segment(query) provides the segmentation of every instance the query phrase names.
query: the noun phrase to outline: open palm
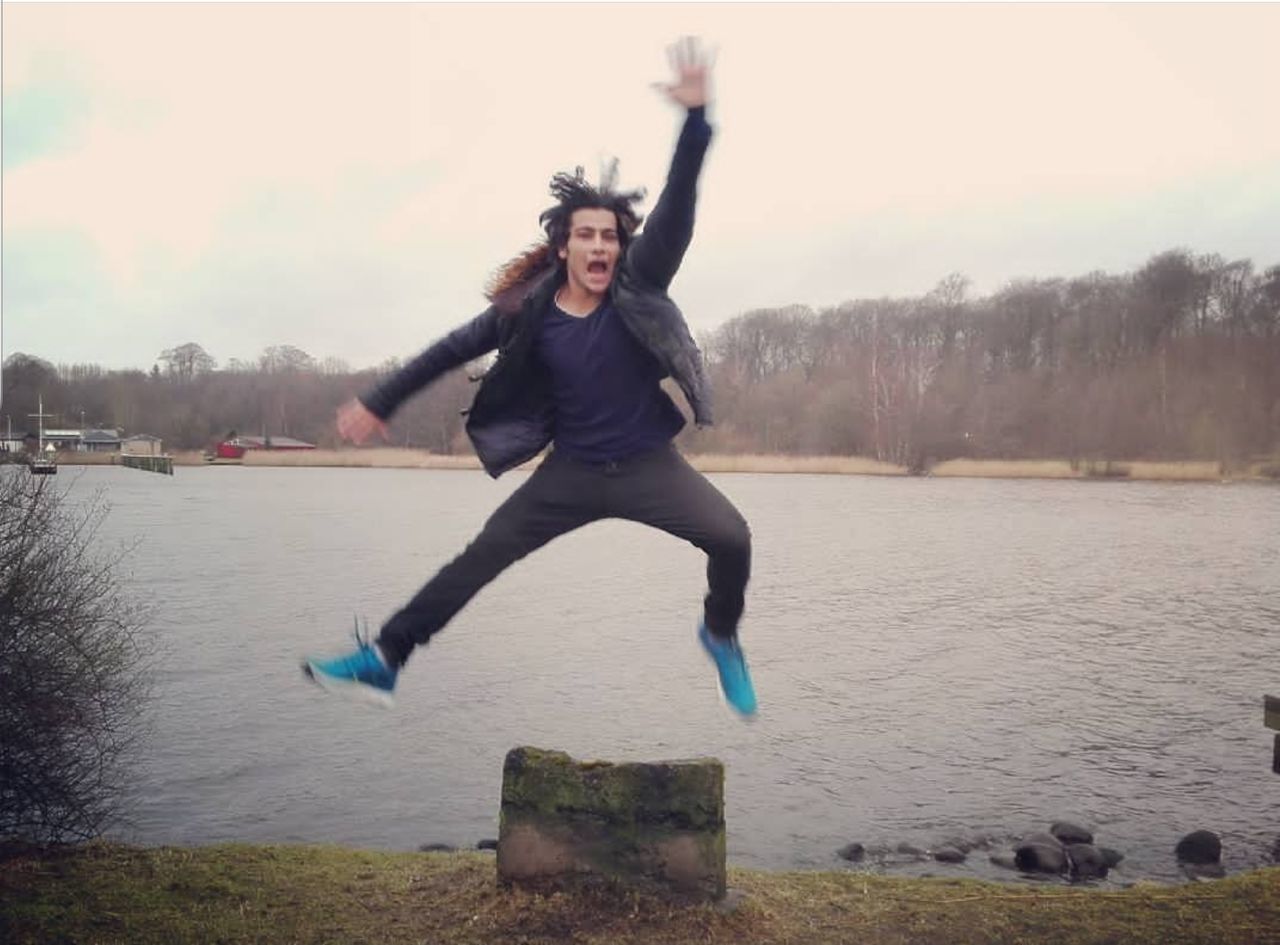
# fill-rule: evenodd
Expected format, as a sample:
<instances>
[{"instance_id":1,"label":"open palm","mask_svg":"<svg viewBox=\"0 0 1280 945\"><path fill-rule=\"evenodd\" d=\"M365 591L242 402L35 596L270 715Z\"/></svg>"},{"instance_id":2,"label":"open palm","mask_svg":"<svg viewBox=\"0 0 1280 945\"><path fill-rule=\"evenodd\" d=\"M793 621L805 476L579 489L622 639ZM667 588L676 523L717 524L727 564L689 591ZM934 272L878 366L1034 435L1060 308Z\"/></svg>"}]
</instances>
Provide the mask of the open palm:
<instances>
[{"instance_id":1,"label":"open palm","mask_svg":"<svg viewBox=\"0 0 1280 945\"><path fill-rule=\"evenodd\" d=\"M710 98L709 86L713 57L703 48L697 37L685 37L668 47L668 56L676 79L670 84L656 83L655 87L661 91L672 101L686 108L692 108L706 105Z\"/></svg>"}]
</instances>

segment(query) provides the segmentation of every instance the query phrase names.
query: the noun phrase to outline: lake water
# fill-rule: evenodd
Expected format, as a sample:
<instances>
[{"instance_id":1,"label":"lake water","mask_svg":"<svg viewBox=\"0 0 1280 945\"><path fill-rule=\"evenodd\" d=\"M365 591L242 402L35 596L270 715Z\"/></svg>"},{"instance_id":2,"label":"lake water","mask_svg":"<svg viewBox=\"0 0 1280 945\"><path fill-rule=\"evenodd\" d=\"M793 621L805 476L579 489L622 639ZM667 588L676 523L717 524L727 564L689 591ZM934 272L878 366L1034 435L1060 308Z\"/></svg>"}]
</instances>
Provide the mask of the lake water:
<instances>
[{"instance_id":1,"label":"lake water","mask_svg":"<svg viewBox=\"0 0 1280 945\"><path fill-rule=\"evenodd\" d=\"M602 522L558 540L503 574L408 664L392 712L336 701L301 679L299 656L346 649L354 611L375 627L467 542L524 473L493 481L475 471L180 468L174 477L103 467L62 471L74 497L102 490L112 509L98 539L106 548L137 541L123 566L131 591L149 600L160 663L148 750L128 839L149 844L230 841L332 842L405 851L431 841L467 847L496 834L502 758L516 744L562 749L582 759L645 760L712 755L725 761L729 863L770 869L842 867L833 852L851 840L885 851L903 842L930 849L949 838L991 837L997 847L1060 818L1079 820L1128 857L1112 880L1180 879L1171 849L1192 828L1218 831L1229 871L1267 864L1280 829L1280 775L1271 774L1272 735L1262 725L1262 695L1280 692L1280 490L1266 486L729 474L710 477L748 516L755 538L755 570L742 631L763 708L754 725L736 720L721 703L694 635L703 589L703 555L676 539L626 522ZM868 865L897 873L1013 878L978 851L959 867L873 855Z\"/></svg>"}]
</instances>

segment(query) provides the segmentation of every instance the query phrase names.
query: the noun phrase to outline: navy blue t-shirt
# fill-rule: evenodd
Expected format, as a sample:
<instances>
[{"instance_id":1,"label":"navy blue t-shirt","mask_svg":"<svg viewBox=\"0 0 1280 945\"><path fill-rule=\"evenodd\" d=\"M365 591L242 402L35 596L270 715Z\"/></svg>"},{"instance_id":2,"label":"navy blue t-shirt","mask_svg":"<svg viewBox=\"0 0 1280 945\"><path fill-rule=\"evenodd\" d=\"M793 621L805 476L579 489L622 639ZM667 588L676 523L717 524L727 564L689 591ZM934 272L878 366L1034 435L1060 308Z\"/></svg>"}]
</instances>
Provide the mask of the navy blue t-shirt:
<instances>
[{"instance_id":1,"label":"navy blue t-shirt","mask_svg":"<svg viewBox=\"0 0 1280 945\"><path fill-rule=\"evenodd\" d=\"M664 374L656 358L631 335L608 296L591 314L581 317L568 314L552 301L537 338L536 351L550 372L556 416L553 446L571 457L592 463L618 460L666 444L684 427L684 418L659 383Z\"/></svg>"}]
</instances>

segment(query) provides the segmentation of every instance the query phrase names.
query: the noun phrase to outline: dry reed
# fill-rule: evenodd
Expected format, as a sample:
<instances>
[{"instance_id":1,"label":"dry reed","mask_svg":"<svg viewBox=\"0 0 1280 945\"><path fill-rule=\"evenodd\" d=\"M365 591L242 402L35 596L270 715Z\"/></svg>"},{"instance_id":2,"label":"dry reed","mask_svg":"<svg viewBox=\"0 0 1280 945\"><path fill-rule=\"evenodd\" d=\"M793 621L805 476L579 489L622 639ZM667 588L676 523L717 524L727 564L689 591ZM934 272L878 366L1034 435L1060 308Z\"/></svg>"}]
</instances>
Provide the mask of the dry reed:
<instances>
[{"instance_id":1,"label":"dry reed","mask_svg":"<svg viewBox=\"0 0 1280 945\"><path fill-rule=\"evenodd\" d=\"M1279 464L1255 463L1227 474L1217 461L1083 461L1073 464L1065 460L1010 460L954 459L938 463L928 470L928 475L942 477L1065 479L1119 479L1178 482L1217 482L1227 480L1274 480ZM480 470L480 460L472 454L448 455L395 447L363 448L299 450L250 450L245 454L243 465L267 467L328 467ZM907 468L861 456L804 456L708 453L687 455L694 468L706 473L757 473L907 476ZM120 462L118 453L67 452L57 454L61 465L116 465ZM176 466L205 466L204 455L197 451L177 451L171 454ZM540 460L534 459L521 468L532 469Z\"/></svg>"},{"instance_id":2,"label":"dry reed","mask_svg":"<svg viewBox=\"0 0 1280 945\"><path fill-rule=\"evenodd\" d=\"M1016 478L1079 478L1084 474L1073 469L1068 462L1052 460L1029 461L955 459L937 464L930 469L930 475L941 477Z\"/></svg>"},{"instance_id":3,"label":"dry reed","mask_svg":"<svg viewBox=\"0 0 1280 945\"><path fill-rule=\"evenodd\" d=\"M249 450L244 456L244 464L250 466L301 467L332 467L446 469L480 469L480 463L474 455L442 455L423 450L386 447L376 447L367 449L265 450Z\"/></svg>"},{"instance_id":4,"label":"dry reed","mask_svg":"<svg viewBox=\"0 0 1280 945\"><path fill-rule=\"evenodd\" d=\"M757 473L785 473L901 476L907 474L906 468L864 457L852 456L798 456L751 454L696 454L688 456L690 464L700 471L711 473L740 472Z\"/></svg>"}]
</instances>

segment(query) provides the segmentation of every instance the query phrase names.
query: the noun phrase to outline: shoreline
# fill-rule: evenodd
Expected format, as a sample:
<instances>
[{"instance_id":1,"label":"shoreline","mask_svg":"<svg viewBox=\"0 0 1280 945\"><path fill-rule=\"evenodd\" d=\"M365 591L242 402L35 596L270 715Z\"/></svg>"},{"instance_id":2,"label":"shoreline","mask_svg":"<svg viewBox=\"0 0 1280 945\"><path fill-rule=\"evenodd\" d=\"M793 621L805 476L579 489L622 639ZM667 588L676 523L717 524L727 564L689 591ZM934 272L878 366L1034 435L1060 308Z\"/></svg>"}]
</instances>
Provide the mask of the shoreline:
<instances>
[{"instance_id":1,"label":"shoreline","mask_svg":"<svg viewBox=\"0 0 1280 945\"><path fill-rule=\"evenodd\" d=\"M1201 483L1280 482L1280 460L1259 460L1228 470L1216 461L1080 460L1043 459L1039 460L951 459L930 466L920 478L948 478L1047 479L1087 481L1193 482ZM249 451L242 462L208 463L198 451L178 451L171 454L175 467L238 465L256 467L482 470L479 460L472 454L439 454L411 448L373 447L335 450L323 449L300 451ZM703 454L684 454L693 467L704 473L731 473L890 476L912 476L908 468L859 456L795 456L780 454ZM58 453L57 463L64 466L119 465L118 453ZM528 470L537 466L538 458L519 468Z\"/></svg>"},{"instance_id":2,"label":"shoreline","mask_svg":"<svg viewBox=\"0 0 1280 945\"><path fill-rule=\"evenodd\" d=\"M631 890L604 887L545 893L499 886L492 852L388 853L333 846L223 844L199 847L135 847L95 840L77 847L0 849L0 929L14 945L67 941L184 945L217 941L229 945L269 941L308 943L343 941L455 945L500 942L636 945L695 941L741 945L856 942L860 945L922 945L941 942L992 945L1031 941L1081 945L1123 942L1139 945L1259 945L1280 935L1280 867L1269 867L1206 883L1192 882L1176 886L1142 883L1120 891L1053 885L1031 887L972 880L895 878L849 870L814 872L769 872L729 867L728 880L737 903L682 906Z\"/></svg>"}]
</instances>

